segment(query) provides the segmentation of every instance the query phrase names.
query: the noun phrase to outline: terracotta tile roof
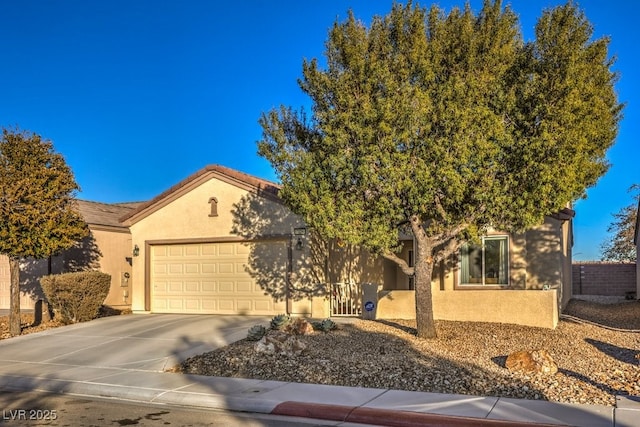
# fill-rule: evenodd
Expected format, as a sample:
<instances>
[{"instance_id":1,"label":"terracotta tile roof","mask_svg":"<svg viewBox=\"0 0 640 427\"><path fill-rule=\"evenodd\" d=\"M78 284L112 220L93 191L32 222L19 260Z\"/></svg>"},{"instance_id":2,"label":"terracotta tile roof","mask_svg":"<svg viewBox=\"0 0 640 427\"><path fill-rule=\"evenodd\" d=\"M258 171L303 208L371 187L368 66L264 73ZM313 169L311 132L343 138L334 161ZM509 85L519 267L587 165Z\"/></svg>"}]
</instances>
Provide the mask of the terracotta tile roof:
<instances>
[{"instance_id":1,"label":"terracotta tile roof","mask_svg":"<svg viewBox=\"0 0 640 427\"><path fill-rule=\"evenodd\" d=\"M277 196L280 189L279 184L229 168L219 165L211 165L204 168L205 171L215 171L236 179L250 185L263 192L266 192L271 194Z\"/></svg>"},{"instance_id":2,"label":"terracotta tile roof","mask_svg":"<svg viewBox=\"0 0 640 427\"><path fill-rule=\"evenodd\" d=\"M78 207L78 209L87 224L92 225L96 225L127 228L119 219L139 206L142 202L111 204L82 200L76 200Z\"/></svg>"},{"instance_id":3,"label":"terracotta tile roof","mask_svg":"<svg viewBox=\"0 0 640 427\"><path fill-rule=\"evenodd\" d=\"M162 193L151 200L138 206L137 208L123 215L120 219L121 222L125 222L139 213L148 209L168 198L198 179L207 174L217 174L222 175L228 180L242 186L250 188L258 194L278 200L278 195L280 188L279 184L220 165L208 165Z\"/></svg>"}]
</instances>

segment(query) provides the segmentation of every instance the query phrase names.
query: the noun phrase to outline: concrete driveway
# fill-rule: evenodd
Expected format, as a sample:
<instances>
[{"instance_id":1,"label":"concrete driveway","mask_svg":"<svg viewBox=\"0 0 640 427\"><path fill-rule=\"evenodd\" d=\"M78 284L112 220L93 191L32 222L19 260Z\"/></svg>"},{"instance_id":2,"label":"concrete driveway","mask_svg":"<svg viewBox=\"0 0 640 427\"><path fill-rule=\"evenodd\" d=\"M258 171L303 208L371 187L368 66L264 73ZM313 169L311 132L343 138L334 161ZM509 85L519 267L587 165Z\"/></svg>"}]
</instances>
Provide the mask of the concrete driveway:
<instances>
[{"instance_id":1,"label":"concrete driveway","mask_svg":"<svg viewBox=\"0 0 640 427\"><path fill-rule=\"evenodd\" d=\"M215 349L245 337L249 327L257 323L268 324L269 317L197 315L147 314L134 314L102 318L89 322L52 329L43 332L0 341L0 365L8 366L12 363L28 364L31 369L62 369L66 366L103 368L130 369L159 372L171 367L189 357Z\"/></svg>"}]
</instances>

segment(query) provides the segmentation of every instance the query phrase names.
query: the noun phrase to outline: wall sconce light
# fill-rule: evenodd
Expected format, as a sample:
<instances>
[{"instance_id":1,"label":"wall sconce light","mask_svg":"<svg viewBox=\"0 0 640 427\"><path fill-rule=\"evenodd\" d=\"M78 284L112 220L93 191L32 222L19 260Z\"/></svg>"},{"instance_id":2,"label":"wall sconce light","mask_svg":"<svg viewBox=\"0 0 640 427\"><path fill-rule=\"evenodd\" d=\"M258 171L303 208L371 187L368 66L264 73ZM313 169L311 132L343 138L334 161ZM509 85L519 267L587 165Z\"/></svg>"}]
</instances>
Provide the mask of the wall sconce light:
<instances>
[{"instance_id":1,"label":"wall sconce light","mask_svg":"<svg viewBox=\"0 0 640 427\"><path fill-rule=\"evenodd\" d=\"M306 235L306 231L307 231L305 227L297 227L293 229L293 235L298 236L297 241L295 245L295 249L298 250L302 250L304 245L302 237Z\"/></svg>"},{"instance_id":2,"label":"wall sconce light","mask_svg":"<svg viewBox=\"0 0 640 427\"><path fill-rule=\"evenodd\" d=\"M140 249L137 244L135 246L134 244L133 252L133 256L135 257L139 256L140 250Z\"/></svg>"}]
</instances>

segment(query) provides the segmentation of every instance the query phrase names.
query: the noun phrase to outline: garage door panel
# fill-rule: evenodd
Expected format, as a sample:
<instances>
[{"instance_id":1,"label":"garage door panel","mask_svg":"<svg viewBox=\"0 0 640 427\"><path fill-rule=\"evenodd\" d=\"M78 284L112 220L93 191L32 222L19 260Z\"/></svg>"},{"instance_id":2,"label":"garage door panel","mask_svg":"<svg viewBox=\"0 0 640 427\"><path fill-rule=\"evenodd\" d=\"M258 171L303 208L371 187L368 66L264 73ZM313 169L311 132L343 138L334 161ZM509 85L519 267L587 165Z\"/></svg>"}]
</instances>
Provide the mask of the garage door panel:
<instances>
[{"instance_id":1,"label":"garage door panel","mask_svg":"<svg viewBox=\"0 0 640 427\"><path fill-rule=\"evenodd\" d=\"M221 293L230 293L234 292L234 282L218 282L218 288Z\"/></svg>"},{"instance_id":2,"label":"garage door panel","mask_svg":"<svg viewBox=\"0 0 640 427\"><path fill-rule=\"evenodd\" d=\"M160 259L167 257L168 253L168 247L166 246L154 246L153 249L154 258L157 260Z\"/></svg>"},{"instance_id":3,"label":"garage door panel","mask_svg":"<svg viewBox=\"0 0 640 427\"><path fill-rule=\"evenodd\" d=\"M175 299L168 299L166 300L167 304L166 304L169 310L180 312L184 311L184 300L182 299L179 300Z\"/></svg>"},{"instance_id":4,"label":"garage door panel","mask_svg":"<svg viewBox=\"0 0 640 427\"><path fill-rule=\"evenodd\" d=\"M185 303L184 307L186 311L198 310L200 307L200 300L198 299L185 299Z\"/></svg>"},{"instance_id":5,"label":"garage door panel","mask_svg":"<svg viewBox=\"0 0 640 427\"><path fill-rule=\"evenodd\" d=\"M187 274L198 274L200 271L200 265L196 263L189 263L184 265L184 272Z\"/></svg>"},{"instance_id":6,"label":"garage door panel","mask_svg":"<svg viewBox=\"0 0 640 427\"><path fill-rule=\"evenodd\" d=\"M168 247L167 256L172 257L182 257L184 253L184 245L173 245Z\"/></svg>"},{"instance_id":7,"label":"garage door panel","mask_svg":"<svg viewBox=\"0 0 640 427\"><path fill-rule=\"evenodd\" d=\"M184 256L199 256L201 251L201 245L192 245L188 246L184 246L184 250L183 252Z\"/></svg>"},{"instance_id":8,"label":"garage door panel","mask_svg":"<svg viewBox=\"0 0 640 427\"><path fill-rule=\"evenodd\" d=\"M184 289L185 293L199 293L201 289L200 290L201 286L199 281L195 281L197 282L185 282Z\"/></svg>"},{"instance_id":9,"label":"garage door panel","mask_svg":"<svg viewBox=\"0 0 640 427\"><path fill-rule=\"evenodd\" d=\"M218 244L218 256L223 257L227 255L232 256L236 254L234 245L232 244Z\"/></svg>"},{"instance_id":10,"label":"garage door panel","mask_svg":"<svg viewBox=\"0 0 640 427\"><path fill-rule=\"evenodd\" d=\"M234 312L235 308L234 300L232 300L221 298L219 301L219 310L222 311L230 312Z\"/></svg>"},{"instance_id":11,"label":"garage door panel","mask_svg":"<svg viewBox=\"0 0 640 427\"><path fill-rule=\"evenodd\" d=\"M181 282L169 282L168 286L167 287L167 293L182 293L183 291L183 282L179 281Z\"/></svg>"},{"instance_id":12,"label":"garage door panel","mask_svg":"<svg viewBox=\"0 0 640 427\"><path fill-rule=\"evenodd\" d=\"M211 263L206 262L201 264L202 272L204 274L213 274L217 272L216 265L217 264Z\"/></svg>"},{"instance_id":13,"label":"garage door panel","mask_svg":"<svg viewBox=\"0 0 640 427\"><path fill-rule=\"evenodd\" d=\"M175 275L178 274L182 274L184 270L184 268L182 264L177 264L173 263L167 265L167 274Z\"/></svg>"},{"instance_id":14,"label":"garage door panel","mask_svg":"<svg viewBox=\"0 0 640 427\"><path fill-rule=\"evenodd\" d=\"M153 268L153 272L155 276L167 274L168 270L168 265L164 264L155 264Z\"/></svg>"},{"instance_id":15,"label":"garage door panel","mask_svg":"<svg viewBox=\"0 0 640 427\"><path fill-rule=\"evenodd\" d=\"M242 293L253 293L254 288L253 283L249 281L244 281L246 282L237 282L236 289L237 292Z\"/></svg>"},{"instance_id":16,"label":"garage door panel","mask_svg":"<svg viewBox=\"0 0 640 427\"><path fill-rule=\"evenodd\" d=\"M235 265L234 272L239 274L246 273L247 273L246 263L236 263Z\"/></svg>"},{"instance_id":17,"label":"garage door panel","mask_svg":"<svg viewBox=\"0 0 640 427\"><path fill-rule=\"evenodd\" d=\"M164 311L168 310L167 300L160 298L156 298L154 301L154 309L160 312L164 312Z\"/></svg>"},{"instance_id":18,"label":"garage door panel","mask_svg":"<svg viewBox=\"0 0 640 427\"><path fill-rule=\"evenodd\" d=\"M266 302L258 301L256 301L255 308L256 311L269 311L270 307Z\"/></svg>"},{"instance_id":19,"label":"garage door panel","mask_svg":"<svg viewBox=\"0 0 640 427\"><path fill-rule=\"evenodd\" d=\"M202 244L201 246L200 244L201 250L201 254L205 256L208 255L216 255L217 253L217 244Z\"/></svg>"},{"instance_id":20,"label":"garage door panel","mask_svg":"<svg viewBox=\"0 0 640 427\"><path fill-rule=\"evenodd\" d=\"M251 252L251 246L248 244L241 244L237 246L237 254L240 255L249 255Z\"/></svg>"},{"instance_id":21,"label":"garage door panel","mask_svg":"<svg viewBox=\"0 0 640 427\"><path fill-rule=\"evenodd\" d=\"M235 272L234 265L233 263L227 262L220 262L218 265L218 272L221 274L232 274Z\"/></svg>"},{"instance_id":22,"label":"garage door panel","mask_svg":"<svg viewBox=\"0 0 640 427\"><path fill-rule=\"evenodd\" d=\"M259 242L249 245L237 242L173 245L151 246L151 301L152 311L174 313L246 314L267 315L282 313L286 307L285 302L275 302L271 296L266 294L249 272L250 256L260 257L261 262L252 266L269 273L269 285L280 282L284 288L287 268L287 251L286 242Z\"/></svg>"}]
</instances>

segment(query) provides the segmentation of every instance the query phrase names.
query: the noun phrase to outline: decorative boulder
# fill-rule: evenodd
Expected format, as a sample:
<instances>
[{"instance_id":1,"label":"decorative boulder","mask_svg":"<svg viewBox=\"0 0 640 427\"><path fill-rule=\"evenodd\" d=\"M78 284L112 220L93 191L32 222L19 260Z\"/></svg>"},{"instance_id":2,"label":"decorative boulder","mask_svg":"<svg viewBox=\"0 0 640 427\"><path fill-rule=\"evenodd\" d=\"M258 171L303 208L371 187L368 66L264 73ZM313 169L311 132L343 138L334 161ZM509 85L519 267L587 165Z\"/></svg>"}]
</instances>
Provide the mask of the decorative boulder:
<instances>
[{"instance_id":1,"label":"decorative boulder","mask_svg":"<svg viewBox=\"0 0 640 427\"><path fill-rule=\"evenodd\" d=\"M282 332L270 332L257 342L255 346L255 351L271 354L283 355L289 357L296 356L300 354L306 349L306 345L296 336Z\"/></svg>"},{"instance_id":2,"label":"decorative boulder","mask_svg":"<svg viewBox=\"0 0 640 427\"><path fill-rule=\"evenodd\" d=\"M285 331L291 334L296 335L304 335L313 334L314 330L313 326L306 320L302 318L297 318L291 322L285 327Z\"/></svg>"},{"instance_id":3,"label":"decorative boulder","mask_svg":"<svg viewBox=\"0 0 640 427\"><path fill-rule=\"evenodd\" d=\"M557 373L558 369L557 365L552 358L548 351L542 349L537 350L527 351L518 351L511 354L507 357L505 364L507 369L512 372L519 372L535 374L553 374Z\"/></svg>"}]
</instances>

